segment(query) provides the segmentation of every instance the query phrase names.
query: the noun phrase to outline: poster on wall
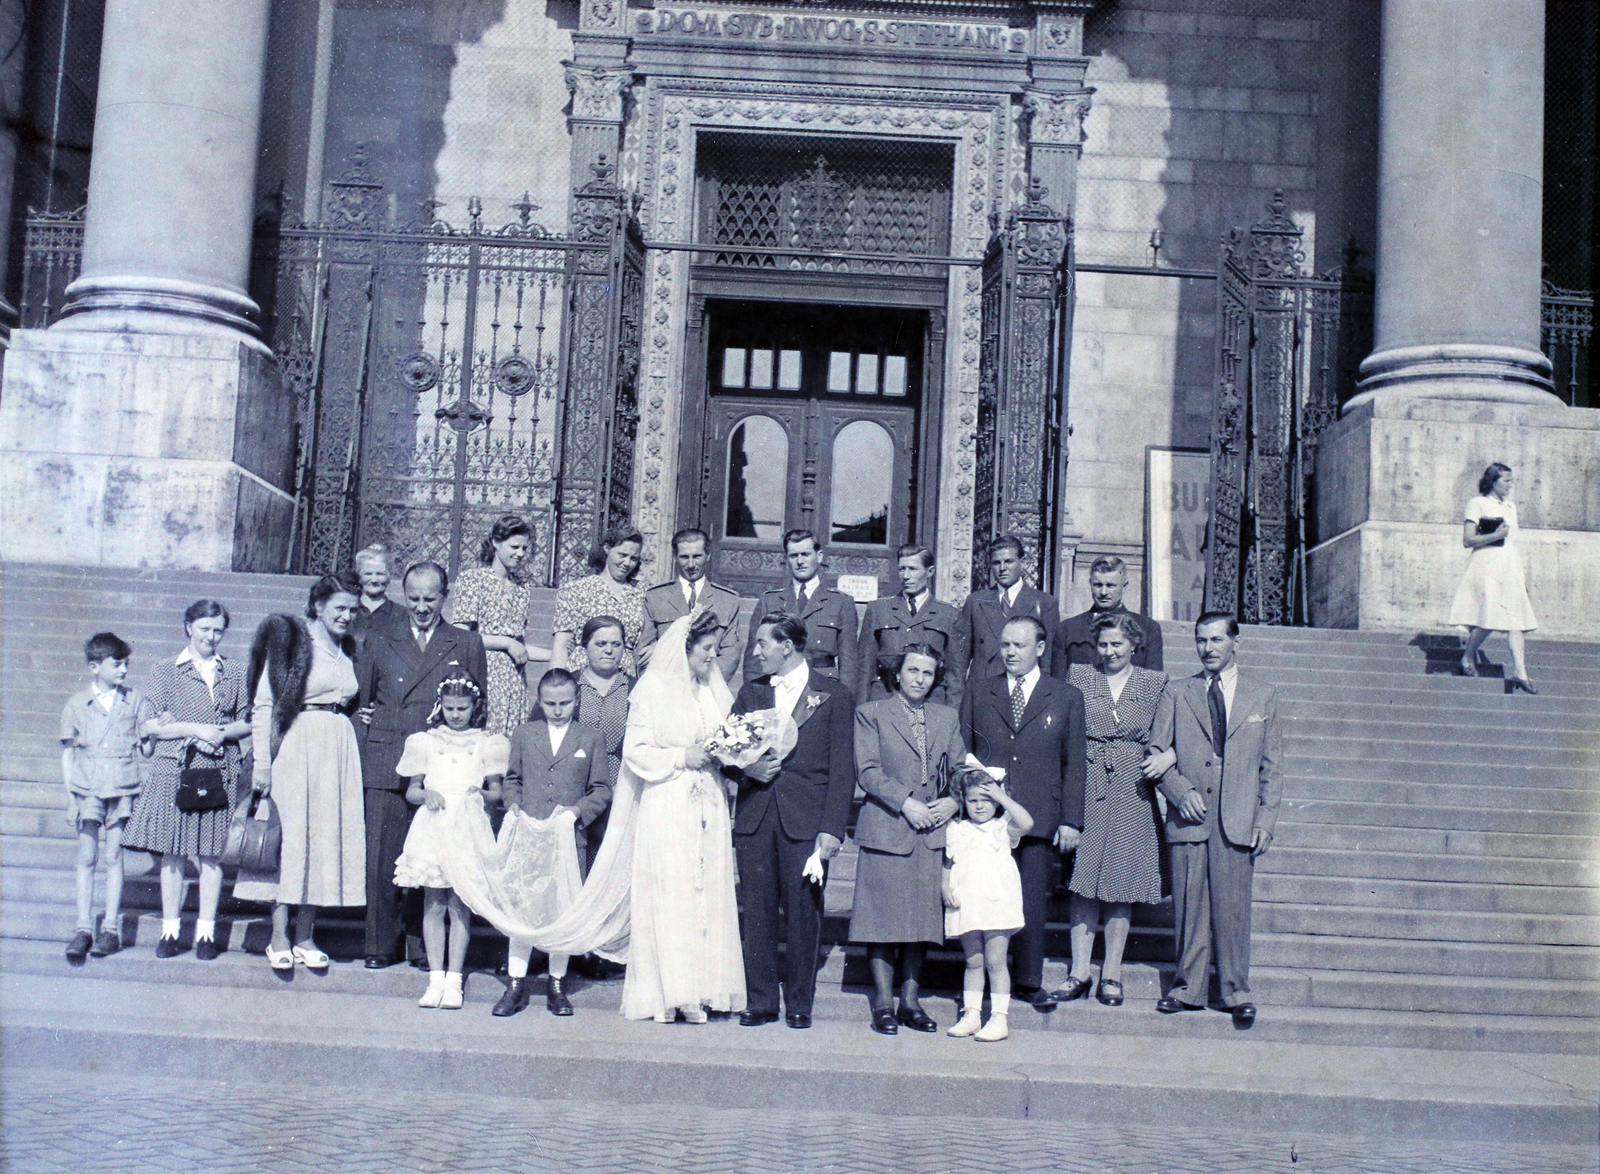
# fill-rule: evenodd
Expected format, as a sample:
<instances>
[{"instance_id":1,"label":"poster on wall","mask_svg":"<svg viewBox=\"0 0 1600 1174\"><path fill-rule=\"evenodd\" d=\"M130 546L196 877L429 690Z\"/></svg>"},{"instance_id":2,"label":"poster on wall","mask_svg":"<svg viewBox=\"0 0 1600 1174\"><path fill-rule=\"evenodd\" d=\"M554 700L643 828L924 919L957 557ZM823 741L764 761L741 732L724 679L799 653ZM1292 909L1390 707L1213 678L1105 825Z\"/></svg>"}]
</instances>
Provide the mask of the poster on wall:
<instances>
[{"instance_id":1,"label":"poster on wall","mask_svg":"<svg viewBox=\"0 0 1600 1174\"><path fill-rule=\"evenodd\" d=\"M1146 493L1146 614L1161 620L1193 621L1203 612L1205 563L1204 546L1209 509L1210 454L1205 450L1174 449L1151 446L1147 448Z\"/></svg>"}]
</instances>

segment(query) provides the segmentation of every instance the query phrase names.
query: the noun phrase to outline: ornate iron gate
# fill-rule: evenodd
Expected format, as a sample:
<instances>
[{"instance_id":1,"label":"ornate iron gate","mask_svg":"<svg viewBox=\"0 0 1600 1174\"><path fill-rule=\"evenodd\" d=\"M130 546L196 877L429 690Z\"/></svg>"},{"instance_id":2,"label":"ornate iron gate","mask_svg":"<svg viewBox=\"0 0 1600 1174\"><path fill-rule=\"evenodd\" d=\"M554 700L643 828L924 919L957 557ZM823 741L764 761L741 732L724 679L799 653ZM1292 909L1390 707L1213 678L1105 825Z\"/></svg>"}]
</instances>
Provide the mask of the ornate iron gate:
<instances>
[{"instance_id":1,"label":"ornate iron gate","mask_svg":"<svg viewBox=\"0 0 1600 1174\"><path fill-rule=\"evenodd\" d=\"M1054 590L1056 515L1064 458L1061 452L1073 282L1070 224L1045 202L1048 192L1035 177L1024 205L1010 213L1002 230L996 218L982 271L979 398L975 440L973 586L988 582L988 542L1007 532L1020 536L1034 562L1035 580L1043 590Z\"/></svg>"},{"instance_id":2,"label":"ornate iron gate","mask_svg":"<svg viewBox=\"0 0 1600 1174\"><path fill-rule=\"evenodd\" d=\"M433 216L440 205L427 201L422 221L396 228L385 214L385 192L361 161L329 186L323 224L285 224L258 234L257 284L268 283L269 337L301 405L294 564L310 571L345 565L364 544L383 541L402 563L429 556L456 570L473 559L477 540L501 513L522 514L535 530L533 580L548 584L572 569L556 551L592 541L607 517L630 508L633 404L643 252L637 226L624 211L622 193L601 176L577 192L580 211L572 238L559 238L531 219L536 207L526 197L512 205L519 219L498 228L486 228L481 200L469 200L467 226L455 228ZM627 462L608 462L612 438L629 453Z\"/></svg>"},{"instance_id":3,"label":"ornate iron gate","mask_svg":"<svg viewBox=\"0 0 1600 1174\"><path fill-rule=\"evenodd\" d=\"M1305 551L1318 540L1312 510L1315 455L1319 434L1337 418L1341 403L1353 391L1357 364L1371 349L1371 277L1352 263L1319 276L1304 272L1303 231L1287 216L1281 189L1268 205L1268 219L1247 230L1235 227L1223 243L1218 277L1216 397L1211 432L1210 530L1207 551L1206 608L1232 613L1245 622L1283 625L1309 622L1304 566Z\"/></svg>"}]
</instances>

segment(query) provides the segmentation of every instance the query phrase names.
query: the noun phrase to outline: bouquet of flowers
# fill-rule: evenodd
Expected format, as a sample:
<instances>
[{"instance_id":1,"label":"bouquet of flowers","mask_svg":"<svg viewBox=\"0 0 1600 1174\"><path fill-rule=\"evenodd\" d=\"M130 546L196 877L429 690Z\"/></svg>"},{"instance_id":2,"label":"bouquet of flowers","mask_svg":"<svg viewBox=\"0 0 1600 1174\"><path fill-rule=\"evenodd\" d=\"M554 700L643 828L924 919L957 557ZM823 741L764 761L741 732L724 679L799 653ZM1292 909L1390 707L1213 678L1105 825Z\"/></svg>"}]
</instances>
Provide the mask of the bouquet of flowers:
<instances>
[{"instance_id":1,"label":"bouquet of flowers","mask_svg":"<svg viewBox=\"0 0 1600 1174\"><path fill-rule=\"evenodd\" d=\"M722 764L739 768L749 767L771 749L780 758L785 757L793 748L799 735L794 720L774 709L732 715L706 740L705 749Z\"/></svg>"}]
</instances>

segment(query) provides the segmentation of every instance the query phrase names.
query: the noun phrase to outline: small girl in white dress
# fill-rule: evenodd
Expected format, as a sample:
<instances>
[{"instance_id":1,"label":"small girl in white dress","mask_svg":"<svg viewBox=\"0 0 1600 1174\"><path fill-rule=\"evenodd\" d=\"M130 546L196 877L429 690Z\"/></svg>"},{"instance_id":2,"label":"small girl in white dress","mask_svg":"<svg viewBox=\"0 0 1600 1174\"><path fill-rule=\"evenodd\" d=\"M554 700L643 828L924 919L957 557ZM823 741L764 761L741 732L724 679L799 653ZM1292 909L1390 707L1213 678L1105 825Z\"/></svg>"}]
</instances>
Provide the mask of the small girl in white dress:
<instances>
[{"instance_id":1,"label":"small girl in white dress","mask_svg":"<svg viewBox=\"0 0 1600 1174\"><path fill-rule=\"evenodd\" d=\"M963 776L963 817L952 821L946 831L945 860L942 889L946 912L946 934L960 939L966 960L961 1017L948 1034L992 1043L1007 1038L1011 986L1007 957L1010 936L1024 925L1020 876L1011 851L1034 824L1031 815L1009 795L993 774L975 770ZM991 1009L990 1019L980 1027L985 969L990 983Z\"/></svg>"},{"instance_id":2,"label":"small girl in white dress","mask_svg":"<svg viewBox=\"0 0 1600 1174\"><path fill-rule=\"evenodd\" d=\"M486 706L478 686L468 678L452 676L440 684L427 730L408 736L396 773L411 778L405 798L418 807L395 868L394 883L401 888L424 887L423 933L430 974L428 989L418 1002L422 1008L460 1009L463 1002L463 968L470 936L470 910L452 888L452 868L478 867L479 842L493 842L483 798L497 799L511 750L507 737L485 731ZM450 918L447 961L446 911Z\"/></svg>"}]
</instances>

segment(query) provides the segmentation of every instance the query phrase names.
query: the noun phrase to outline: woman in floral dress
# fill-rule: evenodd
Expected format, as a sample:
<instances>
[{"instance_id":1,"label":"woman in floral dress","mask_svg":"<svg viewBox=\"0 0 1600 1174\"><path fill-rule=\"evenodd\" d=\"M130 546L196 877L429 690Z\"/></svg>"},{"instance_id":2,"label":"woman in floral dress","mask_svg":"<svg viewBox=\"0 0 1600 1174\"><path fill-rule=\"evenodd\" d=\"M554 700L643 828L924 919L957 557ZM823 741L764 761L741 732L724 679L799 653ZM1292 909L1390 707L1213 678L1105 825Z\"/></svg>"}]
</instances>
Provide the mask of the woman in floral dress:
<instances>
[{"instance_id":1,"label":"woman in floral dress","mask_svg":"<svg viewBox=\"0 0 1600 1174\"><path fill-rule=\"evenodd\" d=\"M631 582L640 564L642 535L629 524L610 529L601 540L602 561L598 573L562 585L556 597L551 664L579 675L588 663L586 652L576 639L589 619L597 615L611 615L622 622L625 642L620 671L635 679L639 672L635 657L646 623L643 590Z\"/></svg>"},{"instance_id":2,"label":"woman in floral dress","mask_svg":"<svg viewBox=\"0 0 1600 1174\"><path fill-rule=\"evenodd\" d=\"M525 644L530 605L530 590L521 580L522 570L532 552L532 533L527 521L514 515L499 517L479 549L480 566L461 572L452 595L451 620L458 625L475 627L487 651L488 679L488 731L508 736L529 717L525 667L529 659L548 660L550 651Z\"/></svg>"}]
</instances>

